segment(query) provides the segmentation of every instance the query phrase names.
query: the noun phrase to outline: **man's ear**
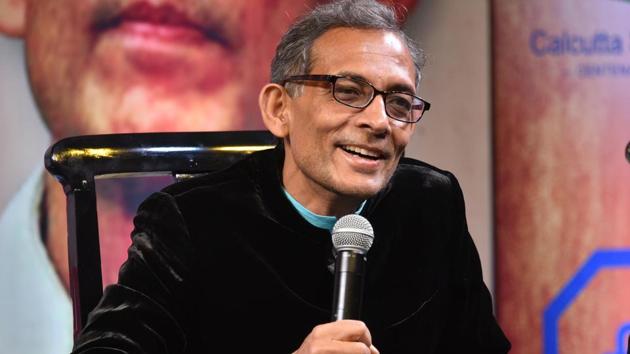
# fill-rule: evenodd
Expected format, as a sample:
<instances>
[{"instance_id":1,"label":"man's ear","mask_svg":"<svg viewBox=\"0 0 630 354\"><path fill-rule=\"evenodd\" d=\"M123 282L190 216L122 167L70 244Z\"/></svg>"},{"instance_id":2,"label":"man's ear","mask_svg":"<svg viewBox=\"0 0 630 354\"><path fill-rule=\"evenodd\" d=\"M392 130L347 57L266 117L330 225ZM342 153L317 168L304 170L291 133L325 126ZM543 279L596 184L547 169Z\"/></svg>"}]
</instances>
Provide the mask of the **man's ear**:
<instances>
[{"instance_id":1,"label":"man's ear","mask_svg":"<svg viewBox=\"0 0 630 354\"><path fill-rule=\"evenodd\" d=\"M284 88L277 84L272 83L264 86L259 95L259 105L264 124L270 132L279 138L285 138L288 134L289 130L288 121L288 107L290 98Z\"/></svg>"},{"instance_id":2,"label":"man's ear","mask_svg":"<svg viewBox=\"0 0 630 354\"><path fill-rule=\"evenodd\" d=\"M22 37L24 32L25 26L26 5L27 0L0 0L0 33L10 36L17 37Z\"/></svg>"}]
</instances>

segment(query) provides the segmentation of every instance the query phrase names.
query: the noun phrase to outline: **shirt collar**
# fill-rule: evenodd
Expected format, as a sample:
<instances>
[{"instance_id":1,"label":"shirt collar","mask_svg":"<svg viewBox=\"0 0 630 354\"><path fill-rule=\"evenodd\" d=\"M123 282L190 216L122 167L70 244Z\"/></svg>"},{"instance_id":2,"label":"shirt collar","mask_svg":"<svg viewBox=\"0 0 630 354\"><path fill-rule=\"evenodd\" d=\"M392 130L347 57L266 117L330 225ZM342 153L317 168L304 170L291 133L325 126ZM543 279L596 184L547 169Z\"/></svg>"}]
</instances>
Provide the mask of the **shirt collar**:
<instances>
[{"instance_id":1,"label":"shirt collar","mask_svg":"<svg viewBox=\"0 0 630 354\"><path fill-rule=\"evenodd\" d=\"M337 217L333 216L329 216L316 214L312 212L305 207L300 203L284 188L282 188L285 195L290 202L293 206L304 219L312 225L319 228L329 230L327 231L332 231L333 227L337 220ZM359 207L354 213L359 214L363 209L365 205L366 201L364 200Z\"/></svg>"}]
</instances>

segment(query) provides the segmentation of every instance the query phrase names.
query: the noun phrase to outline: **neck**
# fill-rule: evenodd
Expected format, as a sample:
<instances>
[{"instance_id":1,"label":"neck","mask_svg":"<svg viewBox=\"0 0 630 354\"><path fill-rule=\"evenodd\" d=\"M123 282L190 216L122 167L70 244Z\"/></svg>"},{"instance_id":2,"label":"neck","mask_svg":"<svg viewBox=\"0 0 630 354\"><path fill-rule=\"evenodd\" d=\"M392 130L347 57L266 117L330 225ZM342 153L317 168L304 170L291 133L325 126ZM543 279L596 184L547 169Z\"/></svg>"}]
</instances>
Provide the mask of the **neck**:
<instances>
[{"instance_id":1,"label":"neck","mask_svg":"<svg viewBox=\"0 0 630 354\"><path fill-rule=\"evenodd\" d=\"M42 212L46 212L46 229L41 231L46 233L46 248L51 261L59 278L67 289L69 289L69 267L68 263L66 213L66 197L60 184L50 175L46 173L45 182L46 205Z\"/></svg>"},{"instance_id":2,"label":"neck","mask_svg":"<svg viewBox=\"0 0 630 354\"><path fill-rule=\"evenodd\" d=\"M318 185L311 181L305 184L300 183L287 172L287 169L283 169L283 184L287 192L304 207L313 213L324 216L332 216L339 217L353 213L359 208L364 199L356 197L341 195L327 189L320 185Z\"/></svg>"}]
</instances>

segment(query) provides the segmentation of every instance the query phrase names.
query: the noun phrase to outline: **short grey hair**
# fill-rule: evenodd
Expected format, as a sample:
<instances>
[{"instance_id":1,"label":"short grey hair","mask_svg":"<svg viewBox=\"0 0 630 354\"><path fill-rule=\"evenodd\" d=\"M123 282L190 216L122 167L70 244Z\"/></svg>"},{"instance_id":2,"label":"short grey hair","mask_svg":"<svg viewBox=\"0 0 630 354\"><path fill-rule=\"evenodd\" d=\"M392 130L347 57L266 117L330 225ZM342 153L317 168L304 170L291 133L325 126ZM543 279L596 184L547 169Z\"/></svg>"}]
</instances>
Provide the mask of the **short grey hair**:
<instances>
[{"instance_id":1,"label":"short grey hair","mask_svg":"<svg viewBox=\"0 0 630 354\"><path fill-rule=\"evenodd\" d=\"M373 0L339 0L318 6L294 23L283 36L276 49L276 53L271 65L271 82L281 84L283 80L293 75L308 74L312 68L313 60L311 51L315 40L327 31L336 28L351 28L371 30L382 30L395 33L406 43L415 67L415 82L417 87L420 81L420 73L425 61L425 57L422 51L411 38L407 36L400 26L401 21L395 9L391 6L385 5Z\"/></svg>"}]
</instances>

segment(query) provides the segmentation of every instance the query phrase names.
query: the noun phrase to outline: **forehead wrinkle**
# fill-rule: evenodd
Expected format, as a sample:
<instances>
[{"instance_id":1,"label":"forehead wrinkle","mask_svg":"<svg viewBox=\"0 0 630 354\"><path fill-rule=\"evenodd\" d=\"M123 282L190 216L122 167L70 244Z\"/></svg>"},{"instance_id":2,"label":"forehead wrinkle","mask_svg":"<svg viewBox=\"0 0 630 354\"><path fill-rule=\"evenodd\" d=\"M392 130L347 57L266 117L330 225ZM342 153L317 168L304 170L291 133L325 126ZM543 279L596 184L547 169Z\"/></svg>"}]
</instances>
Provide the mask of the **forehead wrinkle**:
<instances>
[{"instance_id":1,"label":"forehead wrinkle","mask_svg":"<svg viewBox=\"0 0 630 354\"><path fill-rule=\"evenodd\" d=\"M405 83L399 82L394 82L396 83L388 84L385 88L381 88L375 87L381 91L396 91L407 92L415 95L415 88ZM374 86L372 82L364 76L352 71L344 70L333 74L335 75L347 77L354 79L357 79L368 82Z\"/></svg>"},{"instance_id":2,"label":"forehead wrinkle","mask_svg":"<svg viewBox=\"0 0 630 354\"><path fill-rule=\"evenodd\" d=\"M380 90L392 90L408 92L415 95L416 90L415 69L411 55L405 43L397 34L386 31L376 30L368 30L349 28L336 28L326 32L315 40L310 51L310 69L308 73L317 74L332 74L357 78L361 79L375 85L381 80L385 80L386 87L376 87ZM370 65L377 72L383 71L396 76L390 80L397 82L388 83L389 79L379 74L371 79L353 70L352 61L340 60L338 56L347 56L356 58L359 60L374 63ZM366 33L372 40L355 42L349 47L341 44L347 42L343 36L338 40L332 40L333 36L345 31L355 32L348 34L355 35L357 31ZM399 70L404 68L404 73ZM385 34L379 37L378 34Z\"/></svg>"}]
</instances>

